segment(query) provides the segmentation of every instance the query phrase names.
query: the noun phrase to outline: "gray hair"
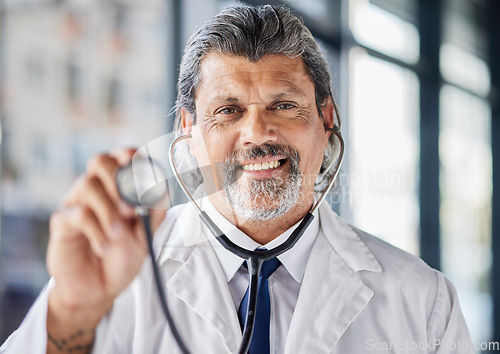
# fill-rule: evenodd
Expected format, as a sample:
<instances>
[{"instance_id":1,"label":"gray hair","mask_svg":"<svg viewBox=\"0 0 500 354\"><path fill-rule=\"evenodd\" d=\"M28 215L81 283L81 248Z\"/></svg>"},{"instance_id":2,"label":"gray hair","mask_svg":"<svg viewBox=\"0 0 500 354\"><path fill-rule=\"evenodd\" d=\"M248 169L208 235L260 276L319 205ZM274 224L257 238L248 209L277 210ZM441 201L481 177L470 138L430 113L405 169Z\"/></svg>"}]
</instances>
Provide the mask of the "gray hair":
<instances>
[{"instance_id":1,"label":"gray hair","mask_svg":"<svg viewBox=\"0 0 500 354\"><path fill-rule=\"evenodd\" d=\"M200 65L203 58L211 52L245 57L254 62L267 55L280 54L293 58L300 57L304 61L306 69L315 86L315 100L319 115L322 117L321 108L331 99L338 124L335 129L340 129L340 122L338 107L332 93L331 76L328 64L312 35L303 22L284 7L276 7L269 5L255 7L245 6L230 7L212 18L190 37L185 49L180 66L174 128L176 136L182 134L180 111L183 107L196 118L196 108L195 95L201 81ZM335 146L335 135L331 134L329 145L325 151L321 168L316 182L317 186L328 180L332 172L330 171L338 151ZM180 148L176 154L178 163L189 163L186 148ZM198 172L191 182L198 185L201 181L201 177Z\"/></svg>"}]
</instances>

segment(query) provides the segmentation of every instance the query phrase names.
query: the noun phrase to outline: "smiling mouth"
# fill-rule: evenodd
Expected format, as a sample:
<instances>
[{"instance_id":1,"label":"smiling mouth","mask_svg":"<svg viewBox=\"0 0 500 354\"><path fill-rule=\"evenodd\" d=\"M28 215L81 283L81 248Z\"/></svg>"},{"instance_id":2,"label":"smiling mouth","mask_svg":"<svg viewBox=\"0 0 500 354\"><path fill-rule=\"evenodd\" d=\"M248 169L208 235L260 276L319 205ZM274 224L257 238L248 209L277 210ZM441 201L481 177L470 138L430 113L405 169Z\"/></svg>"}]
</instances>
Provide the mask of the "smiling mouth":
<instances>
[{"instance_id":1,"label":"smiling mouth","mask_svg":"<svg viewBox=\"0 0 500 354\"><path fill-rule=\"evenodd\" d=\"M279 159L281 160L276 160L268 161L260 163L241 165L242 169L246 171L259 171L264 170L275 169L282 165L286 160L287 159Z\"/></svg>"}]
</instances>

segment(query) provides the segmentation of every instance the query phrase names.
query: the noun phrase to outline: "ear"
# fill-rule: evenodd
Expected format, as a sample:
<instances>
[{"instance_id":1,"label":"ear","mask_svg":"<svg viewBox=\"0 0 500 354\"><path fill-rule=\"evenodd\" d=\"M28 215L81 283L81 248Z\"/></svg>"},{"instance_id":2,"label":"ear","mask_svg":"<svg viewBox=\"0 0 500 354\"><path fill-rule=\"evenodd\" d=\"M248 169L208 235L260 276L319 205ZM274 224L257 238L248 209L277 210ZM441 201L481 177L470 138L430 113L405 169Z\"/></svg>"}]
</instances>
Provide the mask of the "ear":
<instances>
[{"instance_id":1,"label":"ear","mask_svg":"<svg viewBox=\"0 0 500 354\"><path fill-rule=\"evenodd\" d=\"M190 134L192 130L192 127L194 122L194 118L192 114L188 112L185 108L181 108L181 113L180 111L181 119L181 126L184 134Z\"/></svg>"},{"instance_id":2,"label":"ear","mask_svg":"<svg viewBox=\"0 0 500 354\"><path fill-rule=\"evenodd\" d=\"M322 104L321 111L323 120L323 124L328 128L333 128L334 124L335 116L333 104L330 97L325 100L326 101L323 106ZM327 136L329 137L331 133L326 129Z\"/></svg>"}]
</instances>

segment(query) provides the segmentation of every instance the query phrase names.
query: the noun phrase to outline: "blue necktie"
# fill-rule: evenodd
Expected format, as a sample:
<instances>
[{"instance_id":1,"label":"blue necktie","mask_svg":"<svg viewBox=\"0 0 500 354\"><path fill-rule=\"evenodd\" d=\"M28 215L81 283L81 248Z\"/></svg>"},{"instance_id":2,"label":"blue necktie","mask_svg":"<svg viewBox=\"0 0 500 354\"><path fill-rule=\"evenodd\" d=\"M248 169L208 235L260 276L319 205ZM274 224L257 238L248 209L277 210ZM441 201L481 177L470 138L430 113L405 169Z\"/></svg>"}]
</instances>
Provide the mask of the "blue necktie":
<instances>
[{"instance_id":1,"label":"blue necktie","mask_svg":"<svg viewBox=\"0 0 500 354\"><path fill-rule=\"evenodd\" d=\"M257 300L257 307L255 317L255 321L254 330L249 350L249 354L265 354L270 353L270 340L269 336L270 328L270 308L271 308L268 283L268 277L278 268L281 263L277 258L273 258L264 262L259 276ZM238 313L241 326L243 329L247 311L249 293L248 288L242 300Z\"/></svg>"}]
</instances>

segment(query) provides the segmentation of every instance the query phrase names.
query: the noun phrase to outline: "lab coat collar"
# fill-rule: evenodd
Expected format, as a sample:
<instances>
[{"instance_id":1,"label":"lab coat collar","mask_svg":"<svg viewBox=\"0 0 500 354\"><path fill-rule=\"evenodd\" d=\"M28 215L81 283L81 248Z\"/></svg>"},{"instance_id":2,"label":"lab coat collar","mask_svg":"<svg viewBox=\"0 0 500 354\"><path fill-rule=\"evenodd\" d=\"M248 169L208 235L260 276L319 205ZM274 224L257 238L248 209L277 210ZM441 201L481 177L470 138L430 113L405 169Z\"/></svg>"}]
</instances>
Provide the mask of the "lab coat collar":
<instances>
[{"instance_id":1,"label":"lab coat collar","mask_svg":"<svg viewBox=\"0 0 500 354\"><path fill-rule=\"evenodd\" d=\"M285 348L285 353L308 352L332 352L334 347L349 326L368 304L373 295L374 291L363 283L360 271L380 272L382 269L379 263L355 231L325 204L319 208L321 225L319 234L307 266L301 289L290 327L289 333L294 333L288 336Z\"/></svg>"},{"instance_id":2,"label":"lab coat collar","mask_svg":"<svg viewBox=\"0 0 500 354\"><path fill-rule=\"evenodd\" d=\"M354 229L343 219L334 212L328 204L324 203L319 207L321 228L328 242L341 258L348 267L354 272L365 270L368 271L379 272L382 270L381 265L366 245L360 238Z\"/></svg>"}]
</instances>

